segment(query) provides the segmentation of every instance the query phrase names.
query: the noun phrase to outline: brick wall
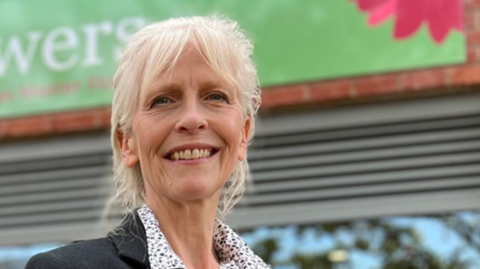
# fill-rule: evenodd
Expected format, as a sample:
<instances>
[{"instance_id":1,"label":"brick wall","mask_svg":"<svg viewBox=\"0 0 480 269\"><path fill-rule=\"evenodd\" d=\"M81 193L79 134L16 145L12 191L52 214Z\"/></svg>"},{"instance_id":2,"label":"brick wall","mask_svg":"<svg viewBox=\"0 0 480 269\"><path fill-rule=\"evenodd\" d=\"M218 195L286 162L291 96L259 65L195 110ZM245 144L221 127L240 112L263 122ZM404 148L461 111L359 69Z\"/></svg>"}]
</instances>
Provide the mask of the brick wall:
<instances>
[{"instance_id":1,"label":"brick wall","mask_svg":"<svg viewBox=\"0 0 480 269\"><path fill-rule=\"evenodd\" d=\"M6 140L42 136L59 135L69 133L73 133L106 129L110 128L110 120L111 112L109 107L79 111L65 112L29 117L8 119L0 120L0 140Z\"/></svg>"},{"instance_id":2,"label":"brick wall","mask_svg":"<svg viewBox=\"0 0 480 269\"><path fill-rule=\"evenodd\" d=\"M405 98L423 94L435 95L468 90L480 91L480 0L464 0L465 6L465 31L467 42L467 63L460 65L444 66L437 68L405 71L374 75L347 78L265 88L262 91L262 110L266 111L278 109L287 109L302 106L315 106L327 104L335 104L343 102L356 102L390 98ZM29 138L108 129L110 121L110 109L106 107L81 111L57 113L38 116L0 120L0 141L23 138Z\"/></svg>"}]
</instances>

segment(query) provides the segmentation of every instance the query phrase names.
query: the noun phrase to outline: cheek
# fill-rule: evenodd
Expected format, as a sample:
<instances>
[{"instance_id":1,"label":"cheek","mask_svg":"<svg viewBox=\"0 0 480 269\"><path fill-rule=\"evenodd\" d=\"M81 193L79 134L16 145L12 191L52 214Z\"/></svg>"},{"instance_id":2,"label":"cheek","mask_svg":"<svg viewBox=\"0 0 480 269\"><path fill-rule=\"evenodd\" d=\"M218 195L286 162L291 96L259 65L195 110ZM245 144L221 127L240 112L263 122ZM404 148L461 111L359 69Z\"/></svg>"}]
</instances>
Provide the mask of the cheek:
<instances>
[{"instance_id":1,"label":"cheek","mask_svg":"<svg viewBox=\"0 0 480 269\"><path fill-rule=\"evenodd\" d=\"M139 156L140 164L144 178L166 178L166 175L159 175L159 173L163 173L164 169L159 168L161 156L160 153L160 149L167 137L170 129L165 127L169 124L163 120L159 116L154 116L144 117L138 120L135 125L138 144Z\"/></svg>"},{"instance_id":2,"label":"cheek","mask_svg":"<svg viewBox=\"0 0 480 269\"><path fill-rule=\"evenodd\" d=\"M169 133L168 122L164 118L159 116L152 115L150 116L146 116L138 120L136 127L137 127L137 133L139 144L140 149L141 147L141 155L152 157L156 155L159 151L160 146L162 145Z\"/></svg>"},{"instance_id":3,"label":"cheek","mask_svg":"<svg viewBox=\"0 0 480 269\"><path fill-rule=\"evenodd\" d=\"M224 117L219 123L216 129L218 134L223 138L227 146L232 150L237 151L242 137L242 121L243 117L240 113L236 113L228 117Z\"/></svg>"},{"instance_id":4,"label":"cheek","mask_svg":"<svg viewBox=\"0 0 480 269\"><path fill-rule=\"evenodd\" d=\"M243 115L239 112L235 110L235 113L225 114L216 121L216 126L212 128L224 141L225 145L224 151L221 157L221 162L222 178L226 180L230 175L238 161L238 157L239 153L243 127L242 125L243 121Z\"/></svg>"}]
</instances>

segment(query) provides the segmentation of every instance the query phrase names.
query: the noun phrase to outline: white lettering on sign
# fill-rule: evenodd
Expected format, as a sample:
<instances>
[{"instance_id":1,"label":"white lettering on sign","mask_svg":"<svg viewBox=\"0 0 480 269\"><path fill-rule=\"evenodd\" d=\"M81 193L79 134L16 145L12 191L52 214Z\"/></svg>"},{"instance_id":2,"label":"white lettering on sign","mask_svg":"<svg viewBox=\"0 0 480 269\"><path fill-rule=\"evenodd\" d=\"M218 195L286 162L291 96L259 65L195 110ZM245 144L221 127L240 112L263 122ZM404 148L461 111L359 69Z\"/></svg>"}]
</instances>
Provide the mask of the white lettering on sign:
<instances>
[{"instance_id":1,"label":"white lettering on sign","mask_svg":"<svg viewBox=\"0 0 480 269\"><path fill-rule=\"evenodd\" d=\"M121 44L125 44L129 41L133 34L148 24L144 18L127 18L119 22L117 29L116 34L117 39L119 40ZM115 50L114 51L114 56L117 62L119 60L122 54L122 50L123 46L121 45L122 46L117 46Z\"/></svg>"},{"instance_id":2,"label":"white lettering on sign","mask_svg":"<svg viewBox=\"0 0 480 269\"><path fill-rule=\"evenodd\" d=\"M78 55L76 54L72 55L66 60L62 62L55 58L55 53L58 51L62 51L74 49L78 46L78 37L74 30L70 28L65 27L55 29L48 34L43 44L42 52L42 56L45 64L52 70L57 71L63 71L67 70L71 68L77 63L78 59Z\"/></svg>"},{"instance_id":3,"label":"white lettering on sign","mask_svg":"<svg viewBox=\"0 0 480 269\"><path fill-rule=\"evenodd\" d=\"M117 25L108 21L95 24L87 24L79 26L79 31L70 27L61 27L53 29L44 35L38 31L31 32L26 34L26 45L24 40L17 36L12 37L4 44L0 37L0 78L4 77L15 61L19 74L26 75L29 73L32 61L36 58L37 51L40 51L42 60L44 65L48 70L60 72L67 71L80 65L83 67L88 67L101 65L105 63L104 55L99 50L99 45L102 38L116 38L117 44L110 50L111 62L116 61L120 58L123 46L129 41L133 34L142 28L147 25L147 20L140 17L131 17L120 20ZM80 41L83 35L85 42L82 49Z\"/></svg>"},{"instance_id":4,"label":"white lettering on sign","mask_svg":"<svg viewBox=\"0 0 480 269\"><path fill-rule=\"evenodd\" d=\"M106 35L111 34L113 30L113 26L111 22L105 22L98 25L93 24L89 24L82 27L83 32L84 32L86 37L85 42L85 58L83 62L84 66L89 66L100 65L103 63L103 59L99 58L98 53L98 38L99 32Z\"/></svg>"},{"instance_id":5,"label":"white lettering on sign","mask_svg":"<svg viewBox=\"0 0 480 269\"><path fill-rule=\"evenodd\" d=\"M28 45L27 46L26 53L18 37L12 37L7 44L6 48L5 53L0 52L0 77L4 76L10 64L12 58L16 61L18 69L21 74L25 74L28 73L31 63L36 51L41 36L41 32L32 32L27 34ZM0 38L0 47L2 43Z\"/></svg>"}]
</instances>

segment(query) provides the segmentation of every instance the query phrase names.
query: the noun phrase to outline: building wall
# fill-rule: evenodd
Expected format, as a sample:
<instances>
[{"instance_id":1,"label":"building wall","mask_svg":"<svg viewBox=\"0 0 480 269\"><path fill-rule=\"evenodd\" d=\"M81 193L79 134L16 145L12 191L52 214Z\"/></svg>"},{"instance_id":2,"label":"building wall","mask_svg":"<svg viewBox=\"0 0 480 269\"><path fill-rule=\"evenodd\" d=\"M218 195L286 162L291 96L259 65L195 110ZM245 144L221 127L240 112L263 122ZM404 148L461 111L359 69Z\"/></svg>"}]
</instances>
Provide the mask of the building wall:
<instances>
[{"instance_id":1,"label":"building wall","mask_svg":"<svg viewBox=\"0 0 480 269\"><path fill-rule=\"evenodd\" d=\"M261 113L268 113L280 110L286 110L324 106L334 106L362 102L376 102L388 99L414 98L427 95L440 95L466 91L480 91L480 0L464 0L465 16L465 33L467 41L467 63L460 65L453 65L434 68L387 73L330 80L314 81L305 83L264 88L262 94L262 100ZM86 110L56 113L17 118L0 119L0 142L22 139L29 139L46 136L59 136L67 134L104 130L110 128L110 116L111 112L109 107L101 107Z\"/></svg>"}]
</instances>

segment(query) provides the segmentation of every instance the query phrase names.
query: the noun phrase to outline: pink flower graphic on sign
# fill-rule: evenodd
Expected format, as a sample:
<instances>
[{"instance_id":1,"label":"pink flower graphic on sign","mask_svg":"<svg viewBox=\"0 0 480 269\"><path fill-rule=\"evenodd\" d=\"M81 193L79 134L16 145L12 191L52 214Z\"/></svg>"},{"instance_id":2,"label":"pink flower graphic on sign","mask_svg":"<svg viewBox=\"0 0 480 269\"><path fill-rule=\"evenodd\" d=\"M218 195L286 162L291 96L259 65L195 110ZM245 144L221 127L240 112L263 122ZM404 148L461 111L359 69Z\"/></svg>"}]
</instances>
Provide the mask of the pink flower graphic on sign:
<instances>
[{"instance_id":1,"label":"pink flower graphic on sign","mask_svg":"<svg viewBox=\"0 0 480 269\"><path fill-rule=\"evenodd\" d=\"M438 43L442 43L450 30L456 29L463 32L463 12L461 0L349 0L356 2L360 11L369 13L368 24L373 27L380 24L391 17L395 17L394 36L395 39L403 39L409 37L415 33L424 22L427 23L430 34L434 41Z\"/></svg>"}]
</instances>

